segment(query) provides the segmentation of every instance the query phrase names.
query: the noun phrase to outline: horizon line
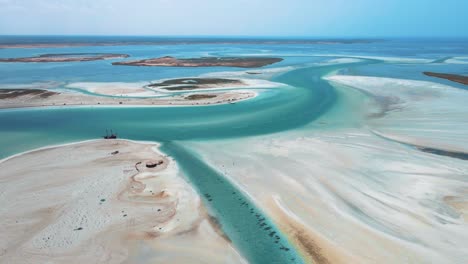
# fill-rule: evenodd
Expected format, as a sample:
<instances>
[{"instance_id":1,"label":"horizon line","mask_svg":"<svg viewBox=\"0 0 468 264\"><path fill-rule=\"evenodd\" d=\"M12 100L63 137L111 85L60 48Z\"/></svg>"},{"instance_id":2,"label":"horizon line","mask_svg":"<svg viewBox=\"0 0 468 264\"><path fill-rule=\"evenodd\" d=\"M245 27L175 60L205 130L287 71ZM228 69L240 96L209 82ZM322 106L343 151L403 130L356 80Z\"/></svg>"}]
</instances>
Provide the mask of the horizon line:
<instances>
[{"instance_id":1,"label":"horizon line","mask_svg":"<svg viewBox=\"0 0 468 264\"><path fill-rule=\"evenodd\" d=\"M297 35L285 36L287 35L152 35L146 34L138 35L124 34L120 35L112 34L0 34L0 37L71 37L144 37L167 38L217 38L226 39L239 38L280 39L298 39L325 40L348 39L378 40L389 39L468 39L468 36L337 36L319 36Z\"/></svg>"}]
</instances>

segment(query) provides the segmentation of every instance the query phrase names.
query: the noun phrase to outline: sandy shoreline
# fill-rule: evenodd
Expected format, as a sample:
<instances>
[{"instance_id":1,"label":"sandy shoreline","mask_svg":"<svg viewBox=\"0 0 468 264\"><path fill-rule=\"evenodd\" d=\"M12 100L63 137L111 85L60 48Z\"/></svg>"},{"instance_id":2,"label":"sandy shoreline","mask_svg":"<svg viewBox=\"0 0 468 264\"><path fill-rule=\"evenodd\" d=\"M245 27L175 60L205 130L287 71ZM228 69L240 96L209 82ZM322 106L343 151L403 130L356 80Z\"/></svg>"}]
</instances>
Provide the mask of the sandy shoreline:
<instances>
[{"instance_id":1,"label":"sandy shoreline","mask_svg":"<svg viewBox=\"0 0 468 264\"><path fill-rule=\"evenodd\" d=\"M211 221L197 194L187 182L182 178L175 162L156 150L157 145L121 140L94 140L45 148L18 154L0 161L0 200L3 204L0 214L2 218L0 252L1 259L8 263L43 263L48 261L76 263L132 263L137 262L170 263L205 263L207 258L216 263L244 263L244 261ZM163 162L154 168L147 168L147 162Z\"/></svg>"}]
</instances>

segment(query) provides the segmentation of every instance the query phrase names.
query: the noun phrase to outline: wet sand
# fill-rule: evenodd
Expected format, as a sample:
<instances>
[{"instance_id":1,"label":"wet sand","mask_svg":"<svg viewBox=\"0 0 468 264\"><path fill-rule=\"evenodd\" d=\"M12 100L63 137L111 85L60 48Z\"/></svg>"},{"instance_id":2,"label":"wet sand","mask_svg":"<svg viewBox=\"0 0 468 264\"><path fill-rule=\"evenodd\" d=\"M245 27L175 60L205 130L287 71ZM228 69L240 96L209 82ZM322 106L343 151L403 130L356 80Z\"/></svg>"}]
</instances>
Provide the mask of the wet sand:
<instances>
[{"instance_id":1,"label":"wet sand","mask_svg":"<svg viewBox=\"0 0 468 264\"><path fill-rule=\"evenodd\" d=\"M345 85L346 89L356 89L366 93L376 100L362 111L361 124L348 127L326 129L305 129L270 135L239 139L184 143L197 153L209 164L218 169L252 196L277 223L301 251L305 258L316 263L459 263L468 261L468 251L465 245L468 240L467 210L468 206L468 164L457 156L422 151L414 146L423 146L452 153L466 153L468 138L466 131L467 91L435 83L397 79L357 76L334 76L329 78L334 85ZM380 111L378 116L371 113L376 110ZM326 120L331 116L324 115L321 120Z\"/></svg>"},{"instance_id":2,"label":"wet sand","mask_svg":"<svg viewBox=\"0 0 468 264\"><path fill-rule=\"evenodd\" d=\"M396 143L386 141L372 134L357 130L303 136L301 133L269 137L257 137L246 140L227 140L205 143L190 143L191 147L203 156L209 164L224 171L227 176L246 190L283 230L306 258L317 263L425 263L429 262L452 263L468 258L468 252L464 246L468 238L468 223L466 219L468 204L468 184L465 173L468 169L466 161L430 154Z\"/></svg>"},{"instance_id":3,"label":"wet sand","mask_svg":"<svg viewBox=\"0 0 468 264\"><path fill-rule=\"evenodd\" d=\"M468 91L441 84L431 82L389 78L358 76L337 76L327 78L334 83L344 85L352 89L356 89L363 92L376 99L376 104L380 111L369 116L367 123L372 130L380 136L400 142L422 147L443 150L451 152L468 153L468 139L466 131L468 106L466 102L468 95Z\"/></svg>"},{"instance_id":4,"label":"wet sand","mask_svg":"<svg viewBox=\"0 0 468 264\"><path fill-rule=\"evenodd\" d=\"M0 213L2 219L0 249L2 263L44 263L52 261L59 263L131 263L140 262L149 263L207 263L245 263L209 217L197 194L181 176L176 163L156 150L157 145L119 140L97 140L41 149L25 153L0 161L0 199L2 206ZM160 163L155 168L148 168L145 164Z\"/></svg>"}]
</instances>

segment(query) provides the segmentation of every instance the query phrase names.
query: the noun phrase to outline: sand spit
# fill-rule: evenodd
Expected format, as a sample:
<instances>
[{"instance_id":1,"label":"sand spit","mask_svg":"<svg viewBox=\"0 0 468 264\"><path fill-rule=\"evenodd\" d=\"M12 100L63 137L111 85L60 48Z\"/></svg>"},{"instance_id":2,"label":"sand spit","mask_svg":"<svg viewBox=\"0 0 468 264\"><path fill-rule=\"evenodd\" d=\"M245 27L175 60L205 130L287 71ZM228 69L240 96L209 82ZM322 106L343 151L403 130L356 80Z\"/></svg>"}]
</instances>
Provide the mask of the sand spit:
<instances>
[{"instance_id":1,"label":"sand spit","mask_svg":"<svg viewBox=\"0 0 468 264\"><path fill-rule=\"evenodd\" d=\"M119 140L96 140L32 151L0 161L0 215L2 219L0 249L0 259L2 263L205 263L209 259L211 263L246 263L211 221L194 190L182 178L175 162L155 150L156 145Z\"/></svg>"},{"instance_id":2,"label":"sand spit","mask_svg":"<svg viewBox=\"0 0 468 264\"><path fill-rule=\"evenodd\" d=\"M156 80L152 82L135 82L131 83L119 82L79 82L66 84L56 83L39 83L27 85L5 85L0 88L0 109L4 108L76 106L181 106L222 104L231 103L256 97L260 90L287 86L286 85L261 79L239 78L189 77L185 78ZM31 90L43 90L43 93L49 96L40 96Z\"/></svg>"},{"instance_id":3,"label":"sand spit","mask_svg":"<svg viewBox=\"0 0 468 264\"><path fill-rule=\"evenodd\" d=\"M101 95L125 97L161 97L170 95L175 93L180 95L181 94L192 92L223 91L230 91L250 89L262 89L282 87L286 86L284 84L261 79L236 78L228 77L223 78L207 77L185 77L183 78L155 80L150 82L135 82L131 83L121 82L79 82L67 84L64 88L71 89L76 89L97 95Z\"/></svg>"},{"instance_id":4,"label":"sand spit","mask_svg":"<svg viewBox=\"0 0 468 264\"><path fill-rule=\"evenodd\" d=\"M367 123L372 129L381 135L397 141L428 148L464 153L468 153L468 139L466 131L468 130L467 106L468 91L432 82L389 78L358 76L347 76L335 75L326 78L334 83L344 85L351 88L360 90L375 99L377 105L381 110L375 113L370 114Z\"/></svg>"},{"instance_id":5,"label":"sand spit","mask_svg":"<svg viewBox=\"0 0 468 264\"><path fill-rule=\"evenodd\" d=\"M13 62L24 62L22 63L31 62L40 63L61 62L75 62L90 61L111 59L124 58L130 57L126 54L109 54L105 53L101 54L97 53L59 53L57 54L45 54L37 56L32 57L12 58L0 58L0 63Z\"/></svg>"},{"instance_id":6,"label":"sand spit","mask_svg":"<svg viewBox=\"0 0 468 264\"><path fill-rule=\"evenodd\" d=\"M65 88L78 89L84 91L89 92L96 95L119 96L124 97L154 97L161 96L150 90L143 88L149 83L145 82L74 82L66 85Z\"/></svg>"},{"instance_id":7,"label":"sand spit","mask_svg":"<svg viewBox=\"0 0 468 264\"><path fill-rule=\"evenodd\" d=\"M0 96L0 109L13 108L36 107L51 107L90 106L184 106L207 105L232 103L238 101L249 99L255 97L258 93L246 90L241 91L211 92L209 96L194 98L191 93L160 98L156 97L139 98L135 97L117 96L96 96L75 92L66 91L45 93L48 95L43 97L44 93L38 94L33 92L13 91L11 89L7 92L16 96Z\"/></svg>"},{"instance_id":8,"label":"sand spit","mask_svg":"<svg viewBox=\"0 0 468 264\"><path fill-rule=\"evenodd\" d=\"M355 55L333 54L314 54L314 56L335 57L347 58L366 59L383 61L387 63L409 64L420 64L431 63L435 60L432 59L424 58L420 58L398 57L387 57L379 56L359 55Z\"/></svg>"}]
</instances>

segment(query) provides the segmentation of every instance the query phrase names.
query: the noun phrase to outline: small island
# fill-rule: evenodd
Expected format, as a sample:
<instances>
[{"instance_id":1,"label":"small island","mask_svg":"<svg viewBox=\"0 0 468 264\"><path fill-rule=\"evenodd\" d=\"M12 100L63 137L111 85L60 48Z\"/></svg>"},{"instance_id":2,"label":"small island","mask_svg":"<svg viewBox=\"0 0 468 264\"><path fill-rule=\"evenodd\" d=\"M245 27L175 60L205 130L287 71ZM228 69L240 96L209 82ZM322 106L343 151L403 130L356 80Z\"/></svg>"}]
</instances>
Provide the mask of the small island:
<instances>
[{"instance_id":1,"label":"small island","mask_svg":"<svg viewBox=\"0 0 468 264\"><path fill-rule=\"evenodd\" d=\"M69 62L90 61L110 59L126 58L130 56L126 54L97 53L64 53L62 54L44 54L37 56L30 57L10 58L0 58L0 62L43 62L41 63L48 62Z\"/></svg>"},{"instance_id":2,"label":"small island","mask_svg":"<svg viewBox=\"0 0 468 264\"><path fill-rule=\"evenodd\" d=\"M186 96L185 99L190 100L198 100L207 99L216 98L216 95L214 94L191 94L193 95Z\"/></svg>"},{"instance_id":3,"label":"small island","mask_svg":"<svg viewBox=\"0 0 468 264\"><path fill-rule=\"evenodd\" d=\"M459 75L453 74L440 73L428 72L423 72L425 75L433 77L440 78L463 84L466 85L468 85L468 76Z\"/></svg>"},{"instance_id":4,"label":"small island","mask_svg":"<svg viewBox=\"0 0 468 264\"><path fill-rule=\"evenodd\" d=\"M133 61L129 61L115 62L111 64L116 65L139 66L149 66L172 67L229 67L250 68L254 68L261 67L273 64L284 60L281 58L257 57L211 57L191 58L179 59L174 57L168 56L164 56L166 57L155 58Z\"/></svg>"},{"instance_id":5,"label":"small island","mask_svg":"<svg viewBox=\"0 0 468 264\"><path fill-rule=\"evenodd\" d=\"M229 86L230 87L235 86L239 86L244 84L242 81L233 79L217 78L180 78L178 79L173 79L167 80L160 82L147 85L147 87L154 88L162 89L170 91L178 91L189 90L202 89L217 88Z\"/></svg>"}]
</instances>

